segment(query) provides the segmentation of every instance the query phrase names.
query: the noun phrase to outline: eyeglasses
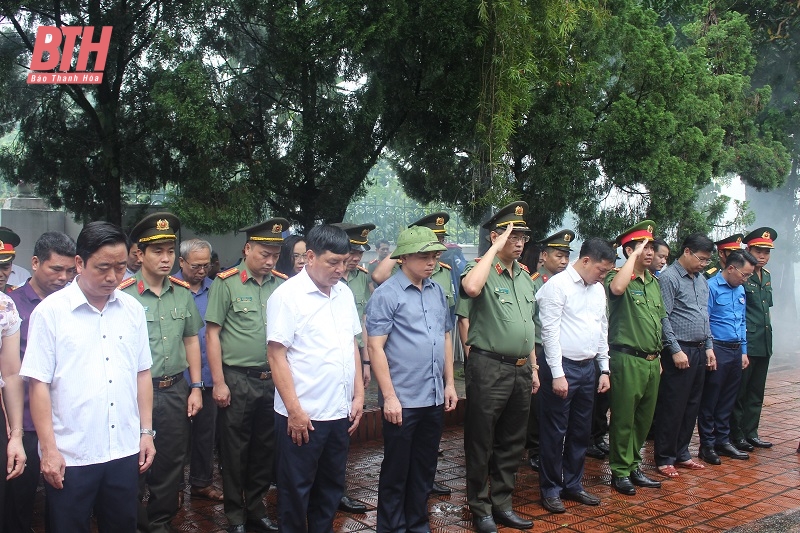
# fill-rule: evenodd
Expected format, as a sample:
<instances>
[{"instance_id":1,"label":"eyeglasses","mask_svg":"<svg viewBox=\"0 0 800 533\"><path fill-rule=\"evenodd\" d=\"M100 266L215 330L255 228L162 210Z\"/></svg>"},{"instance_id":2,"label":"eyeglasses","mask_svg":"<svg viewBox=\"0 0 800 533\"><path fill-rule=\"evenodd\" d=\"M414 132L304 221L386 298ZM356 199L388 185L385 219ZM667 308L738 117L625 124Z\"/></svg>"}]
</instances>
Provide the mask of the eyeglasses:
<instances>
[{"instance_id":1,"label":"eyeglasses","mask_svg":"<svg viewBox=\"0 0 800 533\"><path fill-rule=\"evenodd\" d=\"M530 241L530 236L528 235L512 235L508 237L508 241L515 244L520 243L526 243Z\"/></svg>"},{"instance_id":2,"label":"eyeglasses","mask_svg":"<svg viewBox=\"0 0 800 533\"><path fill-rule=\"evenodd\" d=\"M746 273L744 273L738 268L734 265L731 265L740 275L744 280L746 280L750 278L753 274L753 273L744 274Z\"/></svg>"},{"instance_id":3,"label":"eyeglasses","mask_svg":"<svg viewBox=\"0 0 800 533\"><path fill-rule=\"evenodd\" d=\"M208 270L212 267L210 263L206 263L204 264L189 264L189 268L193 271Z\"/></svg>"},{"instance_id":4,"label":"eyeglasses","mask_svg":"<svg viewBox=\"0 0 800 533\"><path fill-rule=\"evenodd\" d=\"M689 252L700 262L701 265L707 265L711 263L711 258L703 259L698 256L693 252Z\"/></svg>"}]
</instances>

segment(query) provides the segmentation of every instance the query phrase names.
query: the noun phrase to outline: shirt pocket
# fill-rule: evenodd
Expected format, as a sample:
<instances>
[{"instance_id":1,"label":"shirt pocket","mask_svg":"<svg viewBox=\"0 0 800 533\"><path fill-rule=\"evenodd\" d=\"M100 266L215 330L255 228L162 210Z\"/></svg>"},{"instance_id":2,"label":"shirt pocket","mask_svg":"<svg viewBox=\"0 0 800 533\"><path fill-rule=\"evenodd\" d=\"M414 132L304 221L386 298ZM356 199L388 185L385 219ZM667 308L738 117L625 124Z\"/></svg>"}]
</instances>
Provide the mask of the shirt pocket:
<instances>
[{"instance_id":1,"label":"shirt pocket","mask_svg":"<svg viewBox=\"0 0 800 533\"><path fill-rule=\"evenodd\" d=\"M145 314L148 332L148 337L151 344L159 342L161 340L160 327L158 326L156 314L150 311L146 311Z\"/></svg>"},{"instance_id":2,"label":"shirt pocket","mask_svg":"<svg viewBox=\"0 0 800 533\"><path fill-rule=\"evenodd\" d=\"M498 304L496 306L499 310L499 318L504 321L509 322L513 322L519 320L516 311L516 303L513 296L508 292L508 289L496 288L493 293L493 296Z\"/></svg>"},{"instance_id":3,"label":"shirt pocket","mask_svg":"<svg viewBox=\"0 0 800 533\"><path fill-rule=\"evenodd\" d=\"M243 330L250 331L256 331L264 324L260 311L254 302L239 302L235 301L231 303L237 322Z\"/></svg>"},{"instance_id":4,"label":"shirt pocket","mask_svg":"<svg viewBox=\"0 0 800 533\"><path fill-rule=\"evenodd\" d=\"M773 305L773 290L771 285L764 287L764 299L767 306L772 307Z\"/></svg>"}]
</instances>

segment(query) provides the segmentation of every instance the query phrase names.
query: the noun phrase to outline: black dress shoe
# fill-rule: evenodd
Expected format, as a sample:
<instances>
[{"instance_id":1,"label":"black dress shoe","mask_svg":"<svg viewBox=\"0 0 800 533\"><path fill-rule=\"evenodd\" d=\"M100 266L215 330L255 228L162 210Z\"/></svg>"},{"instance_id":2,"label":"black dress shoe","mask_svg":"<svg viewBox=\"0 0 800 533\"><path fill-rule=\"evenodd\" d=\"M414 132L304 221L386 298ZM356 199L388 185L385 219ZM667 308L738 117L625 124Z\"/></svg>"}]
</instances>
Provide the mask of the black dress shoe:
<instances>
[{"instance_id":1,"label":"black dress shoe","mask_svg":"<svg viewBox=\"0 0 800 533\"><path fill-rule=\"evenodd\" d=\"M609 445L604 439L600 439L595 442L595 447L601 451L604 455L608 455L610 451Z\"/></svg>"},{"instance_id":2,"label":"black dress shoe","mask_svg":"<svg viewBox=\"0 0 800 533\"><path fill-rule=\"evenodd\" d=\"M636 469L630 473L630 479L632 484L639 487L650 488L661 488L662 485L660 481L653 480L644 474L640 469Z\"/></svg>"},{"instance_id":3,"label":"black dress shoe","mask_svg":"<svg viewBox=\"0 0 800 533\"><path fill-rule=\"evenodd\" d=\"M605 454L595 445L593 444L588 447L586 452L586 456L601 460L605 459Z\"/></svg>"},{"instance_id":4,"label":"black dress shoe","mask_svg":"<svg viewBox=\"0 0 800 533\"><path fill-rule=\"evenodd\" d=\"M771 442L765 441L757 437L753 438L746 438L747 442L753 446L759 448L770 448L774 445Z\"/></svg>"},{"instance_id":5,"label":"black dress shoe","mask_svg":"<svg viewBox=\"0 0 800 533\"><path fill-rule=\"evenodd\" d=\"M497 527L494 520L492 516L477 517L477 516L473 518L473 524L477 532L482 533L497 533Z\"/></svg>"},{"instance_id":6,"label":"black dress shoe","mask_svg":"<svg viewBox=\"0 0 800 533\"><path fill-rule=\"evenodd\" d=\"M548 498L542 498L541 503L544 508L551 513L558 514L565 513L566 510L560 497L550 497Z\"/></svg>"},{"instance_id":7,"label":"black dress shoe","mask_svg":"<svg viewBox=\"0 0 800 533\"><path fill-rule=\"evenodd\" d=\"M740 451L734 446L730 443L726 443L721 445L716 445L714 448L719 456L724 456L740 460L745 460L749 459L749 454Z\"/></svg>"},{"instance_id":8,"label":"black dress shoe","mask_svg":"<svg viewBox=\"0 0 800 533\"><path fill-rule=\"evenodd\" d=\"M246 525L252 530L260 532L275 532L279 530L278 525L270 520L269 518L265 517L255 520L247 520Z\"/></svg>"},{"instance_id":9,"label":"black dress shoe","mask_svg":"<svg viewBox=\"0 0 800 533\"><path fill-rule=\"evenodd\" d=\"M367 509L366 505L359 501L351 498L346 495L343 495L340 501L338 508L341 511L350 513L361 514L366 513Z\"/></svg>"},{"instance_id":10,"label":"black dress shoe","mask_svg":"<svg viewBox=\"0 0 800 533\"><path fill-rule=\"evenodd\" d=\"M434 481L432 485L431 494L440 495L450 495L452 491L451 488L435 481Z\"/></svg>"},{"instance_id":11,"label":"black dress shoe","mask_svg":"<svg viewBox=\"0 0 800 533\"><path fill-rule=\"evenodd\" d=\"M573 492L568 492L564 491L561 495L562 499L565 499L591 506L598 506L601 502L600 498L590 494L584 490L585 491Z\"/></svg>"},{"instance_id":12,"label":"black dress shoe","mask_svg":"<svg viewBox=\"0 0 800 533\"><path fill-rule=\"evenodd\" d=\"M636 490L634 486L629 477L612 477L611 482L611 486L618 492L624 495L636 495Z\"/></svg>"},{"instance_id":13,"label":"black dress shoe","mask_svg":"<svg viewBox=\"0 0 800 533\"><path fill-rule=\"evenodd\" d=\"M528 461L530 466L533 471L539 472L540 467L539 456L537 455L531 455Z\"/></svg>"},{"instance_id":14,"label":"black dress shoe","mask_svg":"<svg viewBox=\"0 0 800 533\"><path fill-rule=\"evenodd\" d=\"M745 439L741 439L733 442L734 446L741 451L746 452L750 452L754 451L754 446Z\"/></svg>"},{"instance_id":15,"label":"black dress shoe","mask_svg":"<svg viewBox=\"0 0 800 533\"><path fill-rule=\"evenodd\" d=\"M720 457L715 451L713 447L707 446L701 446L698 453L698 458L699 458L707 463L714 465L719 465L722 463Z\"/></svg>"},{"instance_id":16,"label":"black dress shoe","mask_svg":"<svg viewBox=\"0 0 800 533\"><path fill-rule=\"evenodd\" d=\"M496 523L509 527L520 529L529 529L533 527L533 522L529 520L521 518L509 509L508 511L493 511L493 517Z\"/></svg>"},{"instance_id":17,"label":"black dress shoe","mask_svg":"<svg viewBox=\"0 0 800 533\"><path fill-rule=\"evenodd\" d=\"M228 533L246 533L246 528L244 524L239 524L237 525L231 525L227 530Z\"/></svg>"}]
</instances>

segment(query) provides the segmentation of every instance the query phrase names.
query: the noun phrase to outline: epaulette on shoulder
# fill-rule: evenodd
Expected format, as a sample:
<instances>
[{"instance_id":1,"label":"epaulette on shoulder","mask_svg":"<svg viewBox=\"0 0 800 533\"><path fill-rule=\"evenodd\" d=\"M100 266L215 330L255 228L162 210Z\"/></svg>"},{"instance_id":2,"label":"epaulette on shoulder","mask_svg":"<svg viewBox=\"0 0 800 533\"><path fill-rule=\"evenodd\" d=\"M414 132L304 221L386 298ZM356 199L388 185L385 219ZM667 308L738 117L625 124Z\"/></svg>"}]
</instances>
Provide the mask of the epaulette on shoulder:
<instances>
[{"instance_id":1,"label":"epaulette on shoulder","mask_svg":"<svg viewBox=\"0 0 800 533\"><path fill-rule=\"evenodd\" d=\"M377 258L376 258L372 260L368 263L370 264L374 264L378 262L379 262Z\"/></svg>"},{"instance_id":2,"label":"epaulette on shoulder","mask_svg":"<svg viewBox=\"0 0 800 533\"><path fill-rule=\"evenodd\" d=\"M442 262L438 262L439 265L443 268L450 270L452 270L452 267L448 264Z\"/></svg>"},{"instance_id":3,"label":"epaulette on shoulder","mask_svg":"<svg viewBox=\"0 0 800 533\"><path fill-rule=\"evenodd\" d=\"M233 267L225 271L221 272L220 271L217 275L218 278L222 279L226 279L238 273L239 271L238 267Z\"/></svg>"},{"instance_id":4,"label":"epaulette on shoulder","mask_svg":"<svg viewBox=\"0 0 800 533\"><path fill-rule=\"evenodd\" d=\"M191 289L189 283L184 280L178 278L174 276L169 276L169 280L174 284L176 284L183 287L187 289Z\"/></svg>"},{"instance_id":5,"label":"epaulette on shoulder","mask_svg":"<svg viewBox=\"0 0 800 533\"><path fill-rule=\"evenodd\" d=\"M117 288L121 290L122 290L132 285L136 282L135 277L132 276L123 281Z\"/></svg>"},{"instance_id":6,"label":"epaulette on shoulder","mask_svg":"<svg viewBox=\"0 0 800 533\"><path fill-rule=\"evenodd\" d=\"M7 291L14 291L20 288L20 286L8 285L6 287Z\"/></svg>"},{"instance_id":7,"label":"epaulette on shoulder","mask_svg":"<svg viewBox=\"0 0 800 533\"><path fill-rule=\"evenodd\" d=\"M718 269L716 267L712 267L707 270L706 271L705 273L710 276L716 273Z\"/></svg>"},{"instance_id":8,"label":"epaulette on shoulder","mask_svg":"<svg viewBox=\"0 0 800 533\"><path fill-rule=\"evenodd\" d=\"M771 272L767 269L762 267L762 271L766 272L766 273L771 275Z\"/></svg>"},{"instance_id":9,"label":"epaulette on shoulder","mask_svg":"<svg viewBox=\"0 0 800 533\"><path fill-rule=\"evenodd\" d=\"M369 271L365 268L358 264L356 268L366 274L369 274Z\"/></svg>"},{"instance_id":10,"label":"epaulette on shoulder","mask_svg":"<svg viewBox=\"0 0 800 533\"><path fill-rule=\"evenodd\" d=\"M519 265L526 273L530 274L530 270L529 269L525 264L521 263L519 263Z\"/></svg>"},{"instance_id":11,"label":"epaulette on shoulder","mask_svg":"<svg viewBox=\"0 0 800 533\"><path fill-rule=\"evenodd\" d=\"M540 274L539 272L535 272L535 273L531 275L531 280L535 280L534 281L539 278Z\"/></svg>"},{"instance_id":12,"label":"epaulette on shoulder","mask_svg":"<svg viewBox=\"0 0 800 533\"><path fill-rule=\"evenodd\" d=\"M274 276L278 277L285 280L289 278L289 276L280 272L276 270L272 269L271 272Z\"/></svg>"}]
</instances>

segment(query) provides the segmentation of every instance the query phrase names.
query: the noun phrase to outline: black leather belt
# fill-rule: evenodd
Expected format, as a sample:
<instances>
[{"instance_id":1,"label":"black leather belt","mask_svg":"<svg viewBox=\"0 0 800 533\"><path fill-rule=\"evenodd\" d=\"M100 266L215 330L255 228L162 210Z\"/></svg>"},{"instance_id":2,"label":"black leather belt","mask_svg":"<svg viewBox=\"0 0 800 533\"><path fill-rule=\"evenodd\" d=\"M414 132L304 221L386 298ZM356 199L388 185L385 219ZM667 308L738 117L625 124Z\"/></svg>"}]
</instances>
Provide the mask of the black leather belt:
<instances>
[{"instance_id":1,"label":"black leather belt","mask_svg":"<svg viewBox=\"0 0 800 533\"><path fill-rule=\"evenodd\" d=\"M267 380L272 379L271 370L263 370L244 367L233 366L227 365L223 365L224 367L237 372L242 373L250 377L262 380Z\"/></svg>"},{"instance_id":2,"label":"black leather belt","mask_svg":"<svg viewBox=\"0 0 800 533\"><path fill-rule=\"evenodd\" d=\"M504 364L507 364L515 366L523 366L528 361L528 357L522 357L508 356L493 352L483 350L473 346L470 349L470 355L474 353L475 354L482 355L498 361Z\"/></svg>"},{"instance_id":3,"label":"black leather belt","mask_svg":"<svg viewBox=\"0 0 800 533\"><path fill-rule=\"evenodd\" d=\"M705 347L705 340L701 341L686 341L678 340L678 343L683 346L684 345L689 347L696 348L704 349Z\"/></svg>"},{"instance_id":4,"label":"black leather belt","mask_svg":"<svg viewBox=\"0 0 800 533\"><path fill-rule=\"evenodd\" d=\"M648 353L639 351L633 348L628 347L623 345L609 345L610 350L612 350L630 355L647 360L648 361L652 361L659 357L660 353Z\"/></svg>"},{"instance_id":5,"label":"black leather belt","mask_svg":"<svg viewBox=\"0 0 800 533\"><path fill-rule=\"evenodd\" d=\"M737 342L721 341L715 339L713 342L714 345L718 345L724 348L730 349L733 350L737 350L741 348L741 342Z\"/></svg>"},{"instance_id":6,"label":"black leather belt","mask_svg":"<svg viewBox=\"0 0 800 533\"><path fill-rule=\"evenodd\" d=\"M152 378L154 388L162 389L170 387L184 378L183 372L170 376L165 376L157 378Z\"/></svg>"}]
</instances>

